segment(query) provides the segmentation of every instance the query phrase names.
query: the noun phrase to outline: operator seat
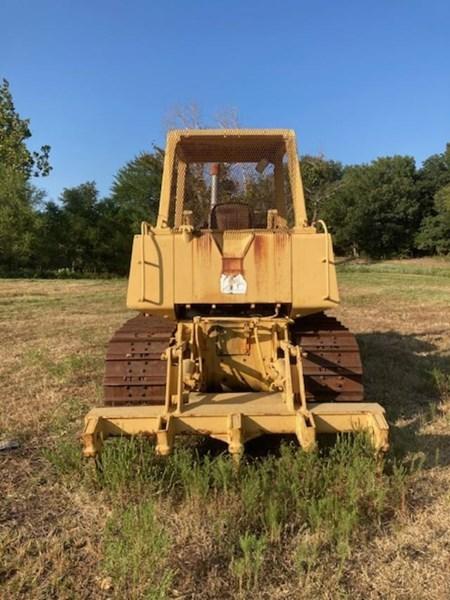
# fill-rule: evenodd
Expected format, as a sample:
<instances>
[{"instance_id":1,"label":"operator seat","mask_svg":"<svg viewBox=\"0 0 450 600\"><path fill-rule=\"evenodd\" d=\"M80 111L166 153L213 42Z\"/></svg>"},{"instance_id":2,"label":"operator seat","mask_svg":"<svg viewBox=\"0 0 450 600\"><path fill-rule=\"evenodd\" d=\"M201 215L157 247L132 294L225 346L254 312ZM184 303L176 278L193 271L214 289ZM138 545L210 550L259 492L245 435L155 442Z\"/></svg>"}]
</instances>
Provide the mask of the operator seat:
<instances>
[{"instance_id":1,"label":"operator seat","mask_svg":"<svg viewBox=\"0 0 450 600\"><path fill-rule=\"evenodd\" d=\"M249 229L253 228L253 211L247 204L235 202L227 202L225 203L216 204L211 211L210 218L211 228L223 231L224 230L234 230Z\"/></svg>"}]
</instances>

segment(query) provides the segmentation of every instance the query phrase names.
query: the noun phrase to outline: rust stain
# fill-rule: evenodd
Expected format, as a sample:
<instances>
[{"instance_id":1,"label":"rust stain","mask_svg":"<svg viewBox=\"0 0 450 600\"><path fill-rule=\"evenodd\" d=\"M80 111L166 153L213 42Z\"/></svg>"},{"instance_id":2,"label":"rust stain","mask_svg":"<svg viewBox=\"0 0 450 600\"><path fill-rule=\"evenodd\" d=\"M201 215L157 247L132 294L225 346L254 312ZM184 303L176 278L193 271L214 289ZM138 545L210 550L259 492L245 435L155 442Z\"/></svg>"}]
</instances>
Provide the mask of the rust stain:
<instances>
[{"instance_id":1,"label":"rust stain","mask_svg":"<svg viewBox=\"0 0 450 600\"><path fill-rule=\"evenodd\" d=\"M257 234L254 239L253 243L255 260L256 265L263 265L267 259L267 249L268 251L267 245L268 241L264 235L259 235Z\"/></svg>"},{"instance_id":2,"label":"rust stain","mask_svg":"<svg viewBox=\"0 0 450 600\"><path fill-rule=\"evenodd\" d=\"M281 232L275 234L275 241L276 251L284 252L286 248L288 242L288 238L289 236L285 233L281 233Z\"/></svg>"},{"instance_id":3,"label":"rust stain","mask_svg":"<svg viewBox=\"0 0 450 600\"><path fill-rule=\"evenodd\" d=\"M195 256L194 260L201 262L205 262L210 263L211 259L211 246L212 242L211 237L209 233L203 233L196 239L196 243L194 249Z\"/></svg>"},{"instance_id":4,"label":"rust stain","mask_svg":"<svg viewBox=\"0 0 450 600\"><path fill-rule=\"evenodd\" d=\"M222 257L222 272L226 274L235 275L241 273L242 275L244 271L243 268L243 258L230 258Z\"/></svg>"},{"instance_id":5,"label":"rust stain","mask_svg":"<svg viewBox=\"0 0 450 600\"><path fill-rule=\"evenodd\" d=\"M275 239L274 256L275 266L277 270L287 263L289 260L289 256L290 240L288 234L280 232L275 234Z\"/></svg>"}]
</instances>

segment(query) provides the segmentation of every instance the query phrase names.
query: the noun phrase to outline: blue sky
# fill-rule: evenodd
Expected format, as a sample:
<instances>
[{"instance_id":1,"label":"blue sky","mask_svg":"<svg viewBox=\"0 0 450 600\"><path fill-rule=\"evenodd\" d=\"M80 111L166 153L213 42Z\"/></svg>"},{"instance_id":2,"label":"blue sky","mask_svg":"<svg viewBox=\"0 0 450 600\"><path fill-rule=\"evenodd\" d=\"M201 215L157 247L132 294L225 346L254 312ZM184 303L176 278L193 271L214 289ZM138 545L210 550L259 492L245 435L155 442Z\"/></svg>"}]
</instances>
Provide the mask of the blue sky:
<instances>
[{"instance_id":1,"label":"blue sky","mask_svg":"<svg viewBox=\"0 0 450 600\"><path fill-rule=\"evenodd\" d=\"M0 76L8 78L20 116L31 118L32 137L30 147L51 144L52 175L37 182L54 199L65 188L95 179L102 194L107 194L115 171L140 151L163 143L168 115L175 106L195 102L201 107L205 120L210 121L215 113L227 107L237 107L242 126L295 128L301 153L321 153L345 163L367 162L380 155L413 154L419 162L432 153L441 152L450 138L450 2L446 0L319 0L311 1L203 0L0 0Z\"/></svg>"}]
</instances>

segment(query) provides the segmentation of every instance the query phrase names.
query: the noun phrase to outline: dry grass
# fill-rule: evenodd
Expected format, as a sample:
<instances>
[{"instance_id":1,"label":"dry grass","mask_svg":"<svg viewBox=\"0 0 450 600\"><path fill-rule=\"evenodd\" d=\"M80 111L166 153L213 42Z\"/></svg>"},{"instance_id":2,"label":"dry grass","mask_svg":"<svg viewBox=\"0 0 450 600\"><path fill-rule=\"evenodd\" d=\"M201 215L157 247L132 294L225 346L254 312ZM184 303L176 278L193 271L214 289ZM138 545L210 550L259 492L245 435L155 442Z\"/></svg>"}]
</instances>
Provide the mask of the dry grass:
<instances>
[{"instance_id":1,"label":"dry grass","mask_svg":"<svg viewBox=\"0 0 450 600\"><path fill-rule=\"evenodd\" d=\"M292 515L280 516L277 512L283 497L292 502L302 490L280 490L275 504L263 495L276 489L283 470L283 463L248 465L237 481L224 458L215 458L207 466L189 450L183 450L165 467L133 446L122 452L114 446L101 474L81 462L74 440L86 408L100 401L103 352L108 337L126 318L123 281L0 281L0 382L2 386L0 436L20 439L21 449L0 454L0 598L236 598L450 598L450 289L449 262L428 260L342 268L340 276L343 303L337 315L358 334L365 364L368 397L385 405L392 425L392 450L385 472L378 480L382 494L374 495L352 478L361 520L348 537L337 533L332 540L326 510L301 513L305 505L289 506ZM369 475L374 473L370 462L361 462L364 452L351 450L336 466L348 465L339 482L360 467ZM309 496L313 507L328 490L324 465L313 464L322 486ZM303 459L289 458L288 468L304 469ZM394 462L412 473L391 474ZM245 509L259 497L251 515L245 516ZM341 485L340 494L350 489L348 482ZM340 486L335 478L331 494ZM331 457L320 458L325 466ZM314 528L314 518L323 524Z\"/></svg>"}]
</instances>

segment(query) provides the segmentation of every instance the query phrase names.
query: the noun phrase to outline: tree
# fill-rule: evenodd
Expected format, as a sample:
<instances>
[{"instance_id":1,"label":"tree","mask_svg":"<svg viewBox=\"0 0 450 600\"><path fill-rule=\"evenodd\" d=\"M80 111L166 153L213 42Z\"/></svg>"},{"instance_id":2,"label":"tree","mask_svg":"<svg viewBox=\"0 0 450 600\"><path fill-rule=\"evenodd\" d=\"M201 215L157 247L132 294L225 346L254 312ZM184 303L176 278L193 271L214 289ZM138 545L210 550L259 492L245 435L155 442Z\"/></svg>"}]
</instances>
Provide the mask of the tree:
<instances>
[{"instance_id":1,"label":"tree","mask_svg":"<svg viewBox=\"0 0 450 600\"><path fill-rule=\"evenodd\" d=\"M159 148L155 147L153 153L143 152L125 164L115 175L114 180L109 198L103 200L99 209L99 226L103 233L99 234L101 239L109 239L109 248L104 247L103 259L110 270L120 274L126 274L128 270L133 238L134 234L139 233L141 221L148 221L154 224L157 218L164 160L164 152Z\"/></svg>"},{"instance_id":2,"label":"tree","mask_svg":"<svg viewBox=\"0 0 450 600\"><path fill-rule=\"evenodd\" d=\"M0 270L3 274L16 273L31 266L34 254L33 250L37 224L35 208L42 199L43 193L39 191L24 179L23 175L5 167L4 165L0 165Z\"/></svg>"},{"instance_id":3,"label":"tree","mask_svg":"<svg viewBox=\"0 0 450 600\"><path fill-rule=\"evenodd\" d=\"M309 217L310 221L314 221L320 216L322 206L338 187L343 174L343 168L341 163L331 160L327 160L323 155L315 156L304 155L301 160L301 167L307 212Z\"/></svg>"},{"instance_id":4,"label":"tree","mask_svg":"<svg viewBox=\"0 0 450 600\"><path fill-rule=\"evenodd\" d=\"M159 148L155 147L154 152L150 153L143 152L127 163L115 175L110 197L112 204L117 208L119 217L125 220L135 234L139 229L140 224L143 220L155 222L157 216L163 168L164 152Z\"/></svg>"},{"instance_id":5,"label":"tree","mask_svg":"<svg viewBox=\"0 0 450 600\"><path fill-rule=\"evenodd\" d=\"M4 167L22 175L27 181L31 176L48 175L52 168L49 163L49 158L50 146L46 145L42 146L40 151L31 151L27 148L26 141L32 136L29 126L29 119L22 119L15 109L8 81L3 79L0 89L0 164Z\"/></svg>"},{"instance_id":6,"label":"tree","mask_svg":"<svg viewBox=\"0 0 450 600\"><path fill-rule=\"evenodd\" d=\"M128 269L133 235L129 228L129 223L124 219L110 198L100 199L95 182L87 182L72 188L66 188L60 196L58 204L51 202L47 203L44 210L39 214L37 243L34 251L39 258L38 268L44 272L65 269L81 273L107 273L126 274Z\"/></svg>"},{"instance_id":7,"label":"tree","mask_svg":"<svg viewBox=\"0 0 450 600\"><path fill-rule=\"evenodd\" d=\"M87 182L76 187L64 189L60 197L61 215L56 215L54 207L50 208L57 217L65 239L63 253L66 263L66 267L75 271L86 272L102 271L101 261L98 260L99 227L98 192L94 182Z\"/></svg>"},{"instance_id":8,"label":"tree","mask_svg":"<svg viewBox=\"0 0 450 600\"><path fill-rule=\"evenodd\" d=\"M426 217L417 236L417 248L431 254L450 254L450 183L436 192L434 199L434 210L435 214Z\"/></svg>"},{"instance_id":9,"label":"tree","mask_svg":"<svg viewBox=\"0 0 450 600\"><path fill-rule=\"evenodd\" d=\"M0 87L0 268L4 273L33 268L35 261L34 246L37 229L37 221L36 208L43 197L43 193L30 184L30 176L47 175L51 169L48 159L50 146L43 146L39 152L33 152L28 149L26 143L31 136L28 119L22 119L15 109L8 82L4 78Z\"/></svg>"},{"instance_id":10,"label":"tree","mask_svg":"<svg viewBox=\"0 0 450 600\"><path fill-rule=\"evenodd\" d=\"M352 252L357 253L361 252L375 258L387 257L395 255L408 256L414 251L414 237L422 218L420 199L417 192L416 183L417 178L414 159L407 156L395 156L377 159L368 165L347 167L344 172L341 183L332 196L323 206L323 215L335 237L335 243L338 250L345 253Z\"/></svg>"},{"instance_id":11,"label":"tree","mask_svg":"<svg viewBox=\"0 0 450 600\"><path fill-rule=\"evenodd\" d=\"M434 201L437 191L450 183L450 144L446 144L446 150L442 153L433 155L427 158L418 172L418 176L417 185L423 208L425 218L434 212Z\"/></svg>"},{"instance_id":12,"label":"tree","mask_svg":"<svg viewBox=\"0 0 450 600\"><path fill-rule=\"evenodd\" d=\"M62 207L54 202L47 202L44 208L38 215L37 233L34 246L34 253L36 257L38 271L44 272L48 271L52 271L64 268L71 268L68 257L67 220Z\"/></svg>"}]
</instances>

